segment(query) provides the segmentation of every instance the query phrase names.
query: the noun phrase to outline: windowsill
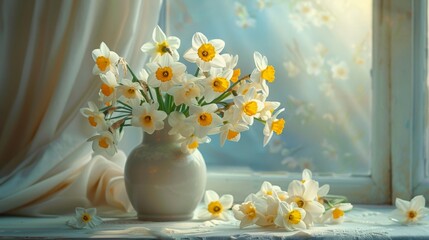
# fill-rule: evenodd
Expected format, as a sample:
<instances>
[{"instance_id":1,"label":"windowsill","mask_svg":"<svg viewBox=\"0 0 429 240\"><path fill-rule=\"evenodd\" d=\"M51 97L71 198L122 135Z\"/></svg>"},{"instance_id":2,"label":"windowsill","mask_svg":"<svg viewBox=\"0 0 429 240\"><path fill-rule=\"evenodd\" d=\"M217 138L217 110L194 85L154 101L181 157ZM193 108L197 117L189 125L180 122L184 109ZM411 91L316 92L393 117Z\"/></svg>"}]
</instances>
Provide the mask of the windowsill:
<instances>
[{"instance_id":1,"label":"windowsill","mask_svg":"<svg viewBox=\"0 0 429 240\"><path fill-rule=\"evenodd\" d=\"M135 219L104 219L104 223L94 229L72 229L65 225L70 216L51 218L32 218L4 216L0 217L0 238L124 238L176 238L206 238L243 239L248 238L269 239L276 239L280 237L310 237L330 239L334 238L341 239L355 237L373 239L429 238L429 230L427 218L423 224L408 226L399 225L392 222L387 218L389 214L394 208L392 206L356 205L352 211L346 214L346 221L339 225L318 225L304 231L286 232L282 229L264 228L256 226L243 229L239 229L237 220L226 222L216 220L210 221L193 220L181 222L142 222Z\"/></svg>"}]
</instances>

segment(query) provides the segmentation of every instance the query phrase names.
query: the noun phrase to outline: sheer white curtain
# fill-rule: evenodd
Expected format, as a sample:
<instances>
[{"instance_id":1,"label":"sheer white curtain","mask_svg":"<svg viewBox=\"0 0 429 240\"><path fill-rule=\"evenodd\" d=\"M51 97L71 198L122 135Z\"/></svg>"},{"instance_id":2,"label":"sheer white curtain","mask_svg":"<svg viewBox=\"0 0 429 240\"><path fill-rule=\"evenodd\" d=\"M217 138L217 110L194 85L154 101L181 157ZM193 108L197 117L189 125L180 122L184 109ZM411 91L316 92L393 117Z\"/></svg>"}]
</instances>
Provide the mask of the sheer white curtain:
<instances>
[{"instance_id":1,"label":"sheer white curtain","mask_svg":"<svg viewBox=\"0 0 429 240\"><path fill-rule=\"evenodd\" d=\"M91 144L86 142L92 131L78 111L89 100L94 100L101 84L99 78L92 75L93 61L90 53L103 41L114 51L127 60L134 69L142 68L145 61L140 48L143 43L150 40L152 31L158 20L162 0L132 1L97 0L93 1L62 1L52 0L30 1L0 0L0 89L2 90L0 106L1 115L0 120L0 213L38 216L73 212L75 207L96 207L101 215L128 213L132 209L127 198L123 181L123 167L125 160L125 153L119 152L112 161L92 154Z\"/></svg>"}]
</instances>

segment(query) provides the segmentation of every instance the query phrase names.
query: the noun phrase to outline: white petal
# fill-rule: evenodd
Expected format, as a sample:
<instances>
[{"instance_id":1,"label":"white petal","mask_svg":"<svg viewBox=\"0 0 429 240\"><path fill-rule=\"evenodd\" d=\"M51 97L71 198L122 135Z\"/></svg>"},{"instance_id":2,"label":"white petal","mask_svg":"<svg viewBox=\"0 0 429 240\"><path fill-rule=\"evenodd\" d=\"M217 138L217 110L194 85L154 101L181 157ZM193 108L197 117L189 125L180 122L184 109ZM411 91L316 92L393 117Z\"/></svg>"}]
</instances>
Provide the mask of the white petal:
<instances>
[{"instance_id":1,"label":"white petal","mask_svg":"<svg viewBox=\"0 0 429 240\"><path fill-rule=\"evenodd\" d=\"M211 190L207 190L205 194L205 198L204 199L207 206L210 202L217 201L219 200L219 196L215 191Z\"/></svg>"},{"instance_id":2,"label":"white petal","mask_svg":"<svg viewBox=\"0 0 429 240\"><path fill-rule=\"evenodd\" d=\"M102 53L100 49L96 49L92 51L92 57L95 62L97 58L102 55Z\"/></svg>"},{"instance_id":3,"label":"white petal","mask_svg":"<svg viewBox=\"0 0 429 240\"><path fill-rule=\"evenodd\" d=\"M418 210L424 207L425 205L425 198L421 195L417 195L419 196L415 196L410 202L410 209L417 210Z\"/></svg>"},{"instance_id":4,"label":"white petal","mask_svg":"<svg viewBox=\"0 0 429 240\"><path fill-rule=\"evenodd\" d=\"M171 36L167 38L169 44L171 48L178 49L180 46L181 40L179 38L172 36Z\"/></svg>"},{"instance_id":5,"label":"white petal","mask_svg":"<svg viewBox=\"0 0 429 240\"><path fill-rule=\"evenodd\" d=\"M306 202L304 207L306 211L312 215L312 216L317 217L321 215L325 210L324 206L320 203L316 201L309 201L311 202Z\"/></svg>"},{"instance_id":6,"label":"white petal","mask_svg":"<svg viewBox=\"0 0 429 240\"><path fill-rule=\"evenodd\" d=\"M192 46L194 49L198 49L201 45L206 43L208 42L207 37L203 34L199 32L195 33L192 39Z\"/></svg>"},{"instance_id":7,"label":"white petal","mask_svg":"<svg viewBox=\"0 0 429 240\"><path fill-rule=\"evenodd\" d=\"M90 209L86 209L86 212L92 216L95 216L96 214L96 208L88 208Z\"/></svg>"},{"instance_id":8,"label":"white petal","mask_svg":"<svg viewBox=\"0 0 429 240\"><path fill-rule=\"evenodd\" d=\"M312 172L308 169L304 169L302 173L302 179L306 181L307 181L312 179Z\"/></svg>"},{"instance_id":9,"label":"white petal","mask_svg":"<svg viewBox=\"0 0 429 240\"><path fill-rule=\"evenodd\" d=\"M303 195L303 199L304 199L307 201L313 200L317 198L317 194L319 187L319 183L313 180L309 180L304 183L305 189L305 191Z\"/></svg>"},{"instance_id":10,"label":"white petal","mask_svg":"<svg viewBox=\"0 0 429 240\"><path fill-rule=\"evenodd\" d=\"M110 52L110 50L104 42L103 41L100 45L100 49L102 54L104 55L102 56L107 56L105 57L109 56Z\"/></svg>"},{"instance_id":11,"label":"white petal","mask_svg":"<svg viewBox=\"0 0 429 240\"><path fill-rule=\"evenodd\" d=\"M326 196L328 193L330 189L330 186L328 184L324 184L326 185L321 186L318 191L317 195L320 197Z\"/></svg>"},{"instance_id":12,"label":"white petal","mask_svg":"<svg viewBox=\"0 0 429 240\"><path fill-rule=\"evenodd\" d=\"M151 42L150 42L143 44L143 46L141 47L141 51L145 53L148 52L150 52L156 48L155 44Z\"/></svg>"},{"instance_id":13,"label":"white petal","mask_svg":"<svg viewBox=\"0 0 429 240\"><path fill-rule=\"evenodd\" d=\"M399 198L396 198L395 204L398 209L404 212L408 211L408 210L410 206L410 202Z\"/></svg>"},{"instance_id":14,"label":"white petal","mask_svg":"<svg viewBox=\"0 0 429 240\"><path fill-rule=\"evenodd\" d=\"M206 62L214 67L220 68L224 68L226 65L225 61L220 55L216 54L214 58L210 61L210 63Z\"/></svg>"},{"instance_id":15,"label":"white petal","mask_svg":"<svg viewBox=\"0 0 429 240\"><path fill-rule=\"evenodd\" d=\"M292 226L296 229L300 229L303 230L307 229L306 224L302 221L301 221L296 224Z\"/></svg>"},{"instance_id":16,"label":"white petal","mask_svg":"<svg viewBox=\"0 0 429 240\"><path fill-rule=\"evenodd\" d=\"M209 41L214 47L216 51L216 53L220 53L223 49L225 45L225 42L223 40L219 39L214 39L210 41ZM222 56L223 61L225 62L224 58Z\"/></svg>"},{"instance_id":17,"label":"white petal","mask_svg":"<svg viewBox=\"0 0 429 240\"><path fill-rule=\"evenodd\" d=\"M76 207L75 210L76 215L80 216L84 214L85 210L84 208L80 207Z\"/></svg>"},{"instance_id":18,"label":"white petal","mask_svg":"<svg viewBox=\"0 0 429 240\"><path fill-rule=\"evenodd\" d=\"M340 203L338 206L339 209L343 211L348 211L352 209L353 207L353 205L349 203Z\"/></svg>"},{"instance_id":19,"label":"white petal","mask_svg":"<svg viewBox=\"0 0 429 240\"><path fill-rule=\"evenodd\" d=\"M233 196L229 194L225 194L227 195L223 195L219 200L222 205L225 209L228 209L232 207L233 203Z\"/></svg>"},{"instance_id":20,"label":"white petal","mask_svg":"<svg viewBox=\"0 0 429 240\"><path fill-rule=\"evenodd\" d=\"M255 51L257 52L254 52L254 60L256 68L260 71L264 70L263 64L262 61L262 56L259 52Z\"/></svg>"},{"instance_id":21,"label":"white petal","mask_svg":"<svg viewBox=\"0 0 429 240\"><path fill-rule=\"evenodd\" d=\"M165 34L159 26L156 26L153 32L153 36L152 36L154 41L158 43L161 43L166 40L166 36Z\"/></svg>"},{"instance_id":22,"label":"white petal","mask_svg":"<svg viewBox=\"0 0 429 240\"><path fill-rule=\"evenodd\" d=\"M289 184L287 193L288 192L290 196L303 196L305 188L303 184L300 181L294 180Z\"/></svg>"},{"instance_id":23,"label":"white petal","mask_svg":"<svg viewBox=\"0 0 429 240\"><path fill-rule=\"evenodd\" d=\"M198 219L207 220L212 218L212 214L206 209L200 209L197 213L197 215Z\"/></svg>"}]
</instances>

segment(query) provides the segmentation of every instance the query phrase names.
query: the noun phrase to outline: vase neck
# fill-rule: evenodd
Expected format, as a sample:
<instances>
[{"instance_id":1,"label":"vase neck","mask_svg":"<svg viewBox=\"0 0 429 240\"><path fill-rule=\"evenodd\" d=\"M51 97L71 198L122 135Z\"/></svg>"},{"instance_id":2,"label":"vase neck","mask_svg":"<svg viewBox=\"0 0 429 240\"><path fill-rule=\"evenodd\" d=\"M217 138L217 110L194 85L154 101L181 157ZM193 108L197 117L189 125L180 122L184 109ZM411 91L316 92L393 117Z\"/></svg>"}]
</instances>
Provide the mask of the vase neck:
<instances>
[{"instance_id":1,"label":"vase neck","mask_svg":"<svg viewBox=\"0 0 429 240\"><path fill-rule=\"evenodd\" d=\"M179 139L179 135L175 134L176 135L172 135L168 134L168 133L171 128L167 125L161 130L158 130L151 134L149 134L145 132L143 134L143 139L142 143L145 144L156 144L173 142L177 141Z\"/></svg>"}]
</instances>

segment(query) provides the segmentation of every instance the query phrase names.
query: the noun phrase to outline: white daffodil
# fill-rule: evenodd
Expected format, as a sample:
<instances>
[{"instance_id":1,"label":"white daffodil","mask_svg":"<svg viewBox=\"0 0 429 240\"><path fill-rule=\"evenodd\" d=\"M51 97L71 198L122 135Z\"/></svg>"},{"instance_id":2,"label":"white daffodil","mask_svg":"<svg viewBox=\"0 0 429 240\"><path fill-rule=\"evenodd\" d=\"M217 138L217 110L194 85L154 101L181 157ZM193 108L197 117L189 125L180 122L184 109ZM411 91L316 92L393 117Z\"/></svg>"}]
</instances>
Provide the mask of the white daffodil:
<instances>
[{"instance_id":1,"label":"white daffodil","mask_svg":"<svg viewBox=\"0 0 429 240\"><path fill-rule=\"evenodd\" d=\"M222 54L221 56L224 58L225 62L225 70L227 69L234 70L234 69L237 65L239 56L237 55L234 56L230 54Z\"/></svg>"},{"instance_id":2,"label":"white daffodil","mask_svg":"<svg viewBox=\"0 0 429 240\"><path fill-rule=\"evenodd\" d=\"M141 92L141 90L143 90L139 82L132 82L131 80L127 79L122 79L121 84L118 88L118 89L122 96L128 100L132 101L133 100L143 100L143 96Z\"/></svg>"},{"instance_id":3,"label":"white daffodil","mask_svg":"<svg viewBox=\"0 0 429 240\"><path fill-rule=\"evenodd\" d=\"M331 70L332 78L340 80L347 80L349 77L349 70L347 65L345 62L341 62L337 64L333 64L331 67Z\"/></svg>"},{"instance_id":4,"label":"white daffodil","mask_svg":"<svg viewBox=\"0 0 429 240\"><path fill-rule=\"evenodd\" d=\"M252 194L247 197L243 203L239 205L237 204L232 208L233 212L235 218L240 221L240 228L242 228L255 224L258 219L263 218L264 218L263 212L267 212L267 205L266 201L259 197L254 194Z\"/></svg>"},{"instance_id":5,"label":"white daffodil","mask_svg":"<svg viewBox=\"0 0 429 240\"><path fill-rule=\"evenodd\" d=\"M97 131L103 131L107 130L107 125L105 119L104 120L105 115L101 112L99 110L96 104L90 101L88 104L89 108L81 108L80 110L82 115L86 117L87 117L89 123L92 127L96 128Z\"/></svg>"},{"instance_id":6,"label":"white daffodil","mask_svg":"<svg viewBox=\"0 0 429 240\"><path fill-rule=\"evenodd\" d=\"M133 107L131 123L133 126L142 127L143 131L151 135L154 131L164 129L164 119L167 118L167 114L163 111L158 111L159 103L150 104L148 103L144 103L140 106Z\"/></svg>"},{"instance_id":7,"label":"white daffodil","mask_svg":"<svg viewBox=\"0 0 429 240\"><path fill-rule=\"evenodd\" d=\"M290 205L286 202L280 202L279 204L277 217L276 218L274 222L277 226L285 228L288 231L300 230L304 230L307 228L306 225L303 220L304 220L307 214L307 212L303 209L299 207L293 201Z\"/></svg>"},{"instance_id":8,"label":"white daffodil","mask_svg":"<svg viewBox=\"0 0 429 240\"><path fill-rule=\"evenodd\" d=\"M97 75L101 73L106 73L107 71L111 71L116 74L117 72L117 68L116 64L117 64L119 60L119 56L115 52L111 51L110 50L104 42L103 41L100 45L100 49L96 49L92 51L92 57L96 64L95 65L93 69L93 75Z\"/></svg>"},{"instance_id":9,"label":"white daffodil","mask_svg":"<svg viewBox=\"0 0 429 240\"><path fill-rule=\"evenodd\" d=\"M192 133L189 137L185 137L179 140L178 142L181 146L181 151L184 153L192 153L198 148L201 143L207 143L211 142L211 139L210 138L206 136L201 138L196 136L193 134Z\"/></svg>"},{"instance_id":10,"label":"white daffodil","mask_svg":"<svg viewBox=\"0 0 429 240\"><path fill-rule=\"evenodd\" d=\"M263 109L264 105L261 101L255 98L255 88L250 88L250 89L244 96L240 95L234 98L234 102L237 107L237 110L245 123L249 125L252 125L255 117L259 117L259 112Z\"/></svg>"},{"instance_id":11,"label":"white daffodil","mask_svg":"<svg viewBox=\"0 0 429 240\"><path fill-rule=\"evenodd\" d=\"M175 61L179 61L179 55L177 50L180 46L180 39L174 36L167 37L160 27L156 26L153 32L152 36L153 42L149 42L144 44L141 48L142 51L151 55L151 61L157 61L159 57L164 55L167 53L171 55Z\"/></svg>"},{"instance_id":12,"label":"white daffodil","mask_svg":"<svg viewBox=\"0 0 429 240\"><path fill-rule=\"evenodd\" d=\"M392 212L389 218L393 221L403 224L412 224L416 223L422 219L429 214L429 209L425 207L425 198L421 195L419 195L414 197L411 201L407 201L399 198L396 198L395 204L397 209Z\"/></svg>"},{"instance_id":13,"label":"white daffodil","mask_svg":"<svg viewBox=\"0 0 429 240\"><path fill-rule=\"evenodd\" d=\"M273 196L274 193L278 191L281 191L281 189L280 187L276 185L272 185L270 182L266 181L264 181L261 186L260 190L255 194L258 196Z\"/></svg>"},{"instance_id":14,"label":"white daffodil","mask_svg":"<svg viewBox=\"0 0 429 240\"><path fill-rule=\"evenodd\" d=\"M280 102L266 101L264 100L266 99L261 99L261 102L265 103L263 108L260 112L260 118L265 121L272 117L272 113L280 106Z\"/></svg>"},{"instance_id":15,"label":"white daffodil","mask_svg":"<svg viewBox=\"0 0 429 240\"><path fill-rule=\"evenodd\" d=\"M116 147L121 137L121 135L118 130L114 130L114 133L107 131L102 132L99 134L88 139L88 141L92 141L92 147L93 151L97 154L100 154L107 157L112 157L117 151L117 147Z\"/></svg>"},{"instance_id":16,"label":"white daffodil","mask_svg":"<svg viewBox=\"0 0 429 240\"><path fill-rule=\"evenodd\" d=\"M322 220L322 222L326 223L330 223L339 224L343 222L344 222L345 212L349 211L353 208L352 204L348 203L341 203L334 205L331 209L327 210L323 215Z\"/></svg>"},{"instance_id":17,"label":"white daffodil","mask_svg":"<svg viewBox=\"0 0 429 240\"><path fill-rule=\"evenodd\" d=\"M228 81L232 78L233 72L232 70L228 69L228 70L221 72L223 71L212 70L207 78L202 80L201 83L203 84L204 90L203 95L205 98L205 102L210 102L214 100L214 99L218 97L228 89L230 85L230 81Z\"/></svg>"},{"instance_id":18,"label":"white daffodil","mask_svg":"<svg viewBox=\"0 0 429 240\"><path fill-rule=\"evenodd\" d=\"M323 204L324 202L324 198L327 196L330 189L330 186L327 184L325 184L318 189L317 194L317 199L319 203ZM302 182L304 183L308 181L313 180L312 178L312 174L311 170L307 169L304 169L302 173Z\"/></svg>"},{"instance_id":19,"label":"white daffodil","mask_svg":"<svg viewBox=\"0 0 429 240\"><path fill-rule=\"evenodd\" d=\"M197 214L198 218L201 219L205 220L212 219L229 220L228 215L228 209L232 208L233 202L233 196L229 194L224 195L220 197L219 196L216 192L212 190L209 190L205 192L204 201L204 206Z\"/></svg>"},{"instance_id":20,"label":"white daffodil","mask_svg":"<svg viewBox=\"0 0 429 240\"><path fill-rule=\"evenodd\" d=\"M242 123L236 122L238 123L227 123L223 125L220 129L220 142L222 147L224 145L226 140L237 142L239 141L241 136L241 132L246 131L250 128L246 125Z\"/></svg>"},{"instance_id":21,"label":"white daffodil","mask_svg":"<svg viewBox=\"0 0 429 240\"><path fill-rule=\"evenodd\" d=\"M148 69L150 74L148 80L148 85L155 88L158 87L163 91L168 91L174 84L178 82L181 77L182 79L184 72L185 74L186 66L182 63L178 62L174 62L173 58L169 54L165 54L159 58L159 62L152 62L147 64Z\"/></svg>"},{"instance_id":22,"label":"white daffodil","mask_svg":"<svg viewBox=\"0 0 429 240\"><path fill-rule=\"evenodd\" d=\"M225 44L223 40L219 39L215 39L208 41L207 37L203 33L198 32L193 35L192 42L192 47L185 53L183 57L189 62L196 63L199 68L204 72L208 72L212 67L219 68L224 68L226 65L224 58L219 54L223 49Z\"/></svg>"},{"instance_id":23,"label":"white daffodil","mask_svg":"<svg viewBox=\"0 0 429 240\"><path fill-rule=\"evenodd\" d=\"M278 135L280 135L284 129L285 121L283 118L277 119L277 117L280 113L284 111L284 108L283 108L278 111L271 117L268 119L267 119L263 130L264 138L264 146L266 146L270 140L274 132Z\"/></svg>"},{"instance_id":24,"label":"white daffodil","mask_svg":"<svg viewBox=\"0 0 429 240\"><path fill-rule=\"evenodd\" d=\"M270 82L270 83L274 81L275 79L275 69L272 65L268 65L268 61L266 57L261 55L259 52L254 52L254 60L256 67L251 74L250 79L254 82L258 84L258 89L262 89L262 90L267 96L269 93L269 89L266 83L266 81Z\"/></svg>"},{"instance_id":25,"label":"white daffodil","mask_svg":"<svg viewBox=\"0 0 429 240\"><path fill-rule=\"evenodd\" d=\"M102 98L103 102L107 103L110 102L114 101L116 98L116 87L119 86L115 74L109 71L104 74L100 74L100 77L103 83L102 84L100 90L100 95Z\"/></svg>"},{"instance_id":26,"label":"white daffodil","mask_svg":"<svg viewBox=\"0 0 429 240\"><path fill-rule=\"evenodd\" d=\"M215 113L218 109L217 104L211 104L200 107L201 106L190 106L190 115L188 119L194 128L195 132L194 133L196 137L202 138L208 135L211 130L217 127L222 123L222 119Z\"/></svg>"},{"instance_id":27,"label":"white daffodil","mask_svg":"<svg viewBox=\"0 0 429 240\"><path fill-rule=\"evenodd\" d=\"M288 190L289 197L288 201L289 203L294 202L296 203L298 207L303 208L307 213L303 221L309 226L313 225L314 219L319 218L325 210L323 205L317 201L317 192L319 188L318 182L311 180L307 181L303 183L297 180L293 180L289 185Z\"/></svg>"},{"instance_id":28,"label":"white daffodil","mask_svg":"<svg viewBox=\"0 0 429 240\"><path fill-rule=\"evenodd\" d=\"M176 106L178 106L181 104L185 104L189 106L192 105L197 105L197 101L196 99L200 97L202 91L202 87L197 83L200 79L189 74L186 74L182 79L182 80L178 85L174 86L168 90L168 93L174 97L174 101Z\"/></svg>"},{"instance_id":29,"label":"white daffodil","mask_svg":"<svg viewBox=\"0 0 429 240\"><path fill-rule=\"evenodd\" d=\"M75 216L70 220L66 222L67 225L73 228L81 229L84 228L93 228L101 224L103 221L101 218L96 215L96 209L94 208L85 209L78 206L75 210Z\"/></svg>"},{"instance_id":30,"label":"white daffodil","mask_svg":"<svg viewBox=\"0 0 429 240\"><path fill-rule=\"evenodd\" d=\"M263 217L258 218L258 219L255 223L256 225L264 227L271 226L273 225L278 213L279 199L275 197L268 195L264 197L265 201L266 201L267 207L265 212L262 212Z\"/></svg>"},{"instance_id":31,"label":"white daffodil","mask_svg":"<svg viewBox=\"0 0 429 240\"><path fill-rule=\"evenodd\" d=\"M191 136L194 130L192 126L186 121L186 117L183 113L175 111L169 114L168 118L168 122L171 127L171 128L167 134L171 135L179 134L184 137L188 137Z\"/></svg>"}]
</instances>

